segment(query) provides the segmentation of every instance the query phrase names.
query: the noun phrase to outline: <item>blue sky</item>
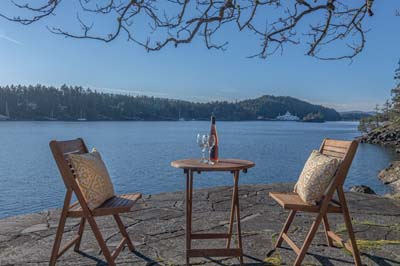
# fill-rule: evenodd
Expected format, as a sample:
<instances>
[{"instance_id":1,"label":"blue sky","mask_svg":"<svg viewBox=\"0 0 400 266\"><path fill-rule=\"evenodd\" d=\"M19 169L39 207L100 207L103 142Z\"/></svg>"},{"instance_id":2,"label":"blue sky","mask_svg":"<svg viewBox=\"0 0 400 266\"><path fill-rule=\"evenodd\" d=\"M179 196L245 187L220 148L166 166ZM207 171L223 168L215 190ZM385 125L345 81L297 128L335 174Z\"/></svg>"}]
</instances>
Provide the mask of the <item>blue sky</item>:
<instances>
[{"instance_id":1,"label":"blue sky","mask_svg":"<svg viewBox=\"0 0 400 266\"><path fill-rule=\"evenodd\" d=\"M371 30L367 35L366 49L350 65L348 61L322 61L304 55L305 51L303 46L290 46L286 48L283 55L277 54L266 60L245 58L257 50L259 43L242 33L227 31L220 37L229 41L228 50L224 52L206 49L201 40L178 48L169 47L159 52L147 53L141 47L129 42L122 36L114 42L109 44L88 40L74 40L51 34L45 25L69 25L68 9L58 11L56 16L29 26L23 26L0 19L0 85L17 84L41 84L58 86L63 84L78 85L118 92L140 94L199 101L216 100L231 100L252 98L267 94L291 96L332 107L340 111L347 110L372 110L376 103L380 104L390 97L390 88L394 86L393 73L400 58L400 18L394 15L394 9L400 7L399 0L386 0L375 3L375 16L368 19L368 25ZM2 0L0 10L8 9Z\"/></svg>"}]
</instances>

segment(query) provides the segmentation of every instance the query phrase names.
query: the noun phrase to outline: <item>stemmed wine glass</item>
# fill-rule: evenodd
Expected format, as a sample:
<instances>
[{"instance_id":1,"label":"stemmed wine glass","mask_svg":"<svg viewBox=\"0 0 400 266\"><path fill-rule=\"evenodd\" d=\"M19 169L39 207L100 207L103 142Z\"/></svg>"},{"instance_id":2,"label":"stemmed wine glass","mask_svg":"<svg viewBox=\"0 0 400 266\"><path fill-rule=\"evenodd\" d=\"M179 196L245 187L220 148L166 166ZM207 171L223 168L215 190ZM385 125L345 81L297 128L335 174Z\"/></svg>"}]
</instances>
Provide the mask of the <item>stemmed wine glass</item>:
<instances>
[{"instance_id":1,"label":"stemmed wine glass","mask_svg":"<svg viewBox=\"0 0 400 266\"><path fill-rule=\"evenodd\" d=\"M216 164L215 163L211 161L211 152L216 143L216 139L214 135L210 135L208 138L208 145L209 157L208 164L212 165Z\"/></svg>"},{"instance_id":2,"label":"stemmed wine glass","mask_svg":"<svg viewBox=\"0 0 400 266\"><path fill-rule=\"evenodd\" d=\"M209 143L209 138L208 134L202 134L198 133L197 136L197 143L200 148L201 148L202 158L200 161L202 163L208 163L208 161L205 156L205 153L208 147Z\"/></svg>"}]
</instances>

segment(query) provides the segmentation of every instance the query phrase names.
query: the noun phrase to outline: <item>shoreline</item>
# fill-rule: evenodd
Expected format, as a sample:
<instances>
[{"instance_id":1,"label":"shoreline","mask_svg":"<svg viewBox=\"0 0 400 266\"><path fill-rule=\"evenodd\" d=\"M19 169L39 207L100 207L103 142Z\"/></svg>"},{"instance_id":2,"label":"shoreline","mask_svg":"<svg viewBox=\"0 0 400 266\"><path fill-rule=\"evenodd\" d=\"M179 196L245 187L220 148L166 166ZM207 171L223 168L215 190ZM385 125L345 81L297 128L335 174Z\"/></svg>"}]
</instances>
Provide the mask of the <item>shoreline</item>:
<instances>
[{"instance_id":1,"label":"shoreline","mask_svg":"<svg viewBox=\"0 0 400 266\"><path fill-rule=\"evenodd\" d=\"M19 120L0 120L0 124L2 122L205 122L203 121L209 122L210 119L189 119L185 120L173 119L135 119L107 120L60 120L33 119ZM218 122L258 122L256 121L263 122L281 122L314 123L337 122L357 122L359 121L345 120L327 120L322 122L304 121L301 120L297 121L286 120L270 119L251 119L233 120L219 119Z\"/></svg>"},{"instance_id":2,"label":"shoreline","mask_svg":"<svg viewBox=\"0 0 400 266\"><path fill-rule=\"evenodd\" d=\"M2 220L12 219L17 219L22 218L26 216L30 216L40 214L53 212L57 212L61 210L62 206L58 207L52 207L30 212L17 214L3 217L0 217L0 224ZM295 182L277 182L273 183L265 183L243 184L239 184L239 191L241 187L279 187L281 186L290 189L287 191L293 191L293 187L295 186ZM388 198L393 199L400 200L400 197L391 197L392 195L387 193L383 194L375 193L369 193L362 190L353 190L353 188L363 187L362 183L351 187L345 187L345 193L352 193L370 195L377 197L384 198ZM175 191L170 191L162 192L151 194L143 194L143 198L150 198L154 196L165 196L173 194L180 194L185 192L182 190L177 190ZM219 186L215 186L203 188L193 189L197 192L207 191L211 191L226 188L231 186L221 185Z\"/></svg>"},{"instance_id":3,"label":"shoreline","mask_svg":"<svg viewBox=\"0 0 400 266\"><path fill-rule=\"evenodd\" d=\"M400 129L399 129L391 124L386 124L363 135L356 139L361 143L365 143L382 146L393 150L393 153L400 154ZM400 155L399 158L395 158L387 167L381 170L377 177L383 184L389 186L390 190L389 196L397 198L400 198Z\"/></svg>"}]
</instances>

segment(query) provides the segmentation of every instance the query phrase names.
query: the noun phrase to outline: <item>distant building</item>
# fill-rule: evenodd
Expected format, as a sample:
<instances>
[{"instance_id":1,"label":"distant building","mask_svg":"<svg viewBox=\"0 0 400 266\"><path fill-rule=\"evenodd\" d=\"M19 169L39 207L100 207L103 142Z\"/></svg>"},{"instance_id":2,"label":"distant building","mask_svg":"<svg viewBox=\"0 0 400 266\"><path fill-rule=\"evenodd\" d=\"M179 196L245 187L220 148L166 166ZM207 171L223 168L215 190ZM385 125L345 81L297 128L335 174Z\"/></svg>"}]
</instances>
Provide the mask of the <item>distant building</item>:
<instances>
[{"instance_id":1,"label":"distant building","mask_svg":"<svg viewBox=\"0 0 400 266\"><path fill-rule=\"evenodd\" d=\"M60 111L64 111L68 109L68 106L65 106L60 104L59 103L58 108Z\"/></svg>"},{"instance_id":2,"label":"distant building","mask_svg":"<svg viewBox=\"0 0 400 266\"><path fill-rule=\"evenodd\" d=\"M36 110L37 108L37 103L32 102L28 102L27 105L27 107L31 109L32 110Z\"/></svg>"},{"instance_id":3,"label":"distant building","mask_svg":"<svg viewBox=\"0 0 400 266\"><path fill-rule=\"evenodd\" d=\"M288 111L287 110L286 114L277 116L276 119L282 121L299 121L300 119L300 118L294 115L293 115Z\"/></svg>"}]
</instances>

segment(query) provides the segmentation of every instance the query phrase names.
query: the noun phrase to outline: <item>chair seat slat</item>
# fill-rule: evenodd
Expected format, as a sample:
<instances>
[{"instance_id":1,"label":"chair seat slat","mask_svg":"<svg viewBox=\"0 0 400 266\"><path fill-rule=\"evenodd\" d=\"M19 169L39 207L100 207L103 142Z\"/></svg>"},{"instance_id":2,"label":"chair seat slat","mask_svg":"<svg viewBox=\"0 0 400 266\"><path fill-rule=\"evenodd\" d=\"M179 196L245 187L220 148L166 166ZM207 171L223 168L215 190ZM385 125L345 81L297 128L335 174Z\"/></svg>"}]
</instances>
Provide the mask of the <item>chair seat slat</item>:
<instances>
[{"instance_id":1,"label":"chair seat slat","mask_svg":"<svg viewBox=\"0 0 400 266\"><path fill-rule=\"evenodd\" d=\"M313 212L319 212L320 210L320 206L318 205L312 205L307 203L303 201L297 193L293 192L286 193L274 192L270 192L269 195L280 205L285 209L292 210L300 211ZM328 212L333 213L339 213L342 211L341 210L340 206L336 206L332 204L330 204L328 208Z\"/></svg>"},{"instance_id":2,"label":"chair seat slat","mask_svg":"<svg viewBox=\"0 0 400 266\"><path fill-rule=\"evenodd\" d=\"M132 208L136 201L142 197L143 194L137 193L135 194L127 194L114 197L108 200L99 207L93 210L93 216L100 216L113 214L129 212ZM80 217L83 215L83 211L81 207L78 202L74 202L76 203L72 204L68 212L68 216L73 217Z\"/></svg>"}]
</instances>

